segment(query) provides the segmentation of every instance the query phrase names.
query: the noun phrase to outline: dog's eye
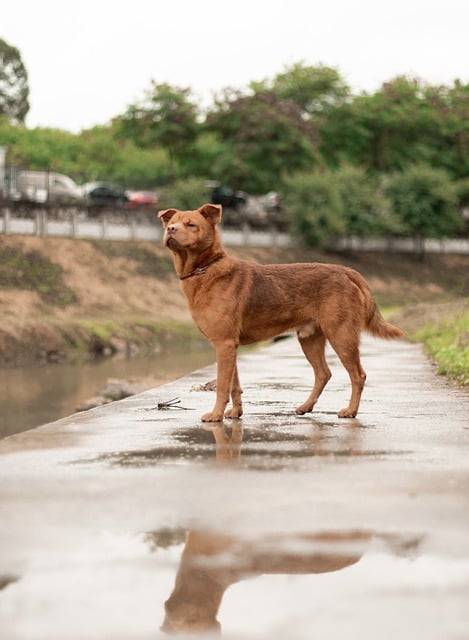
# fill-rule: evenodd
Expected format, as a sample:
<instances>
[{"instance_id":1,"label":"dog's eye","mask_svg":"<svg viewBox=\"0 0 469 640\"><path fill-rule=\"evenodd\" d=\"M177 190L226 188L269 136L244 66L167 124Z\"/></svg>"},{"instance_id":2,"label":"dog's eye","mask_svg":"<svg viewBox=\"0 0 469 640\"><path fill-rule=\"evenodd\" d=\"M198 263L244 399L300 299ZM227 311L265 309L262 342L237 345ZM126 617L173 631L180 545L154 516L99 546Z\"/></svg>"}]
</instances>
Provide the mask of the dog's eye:
<instances>
[{"instance_id":1,"label":"dog's eye","mask_svg":"<svg viewBox=\"0 0 469 640\"><path fill-rule=\"evenodd\" d=\"M185 225L187 227L195 228L197 225L191 222L186 222Z\"/></svg>"}]
</instances>

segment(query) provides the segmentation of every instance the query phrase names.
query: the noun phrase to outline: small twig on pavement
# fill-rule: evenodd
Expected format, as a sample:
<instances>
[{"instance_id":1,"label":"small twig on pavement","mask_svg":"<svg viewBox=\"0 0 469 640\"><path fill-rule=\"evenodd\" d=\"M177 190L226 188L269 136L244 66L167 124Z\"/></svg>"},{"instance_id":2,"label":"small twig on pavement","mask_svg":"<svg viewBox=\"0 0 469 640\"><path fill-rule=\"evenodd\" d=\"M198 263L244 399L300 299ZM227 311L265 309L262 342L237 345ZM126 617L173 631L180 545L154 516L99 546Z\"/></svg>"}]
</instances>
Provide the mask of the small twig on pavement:
<instances>
[{"instance_id":1,"label":"small twig on pavement","mask_svg":"<svg viewBox=\"0 0 469 640\"><path fill-rule=\"evenodd\" d=\"M180 405L181 400L177 398L174 398L169 400L165 401L158 402L155 407L146 408L145 411L162 410L178 409L183 410L193 410L189 408Z\"/></svg>"}]
</instances>

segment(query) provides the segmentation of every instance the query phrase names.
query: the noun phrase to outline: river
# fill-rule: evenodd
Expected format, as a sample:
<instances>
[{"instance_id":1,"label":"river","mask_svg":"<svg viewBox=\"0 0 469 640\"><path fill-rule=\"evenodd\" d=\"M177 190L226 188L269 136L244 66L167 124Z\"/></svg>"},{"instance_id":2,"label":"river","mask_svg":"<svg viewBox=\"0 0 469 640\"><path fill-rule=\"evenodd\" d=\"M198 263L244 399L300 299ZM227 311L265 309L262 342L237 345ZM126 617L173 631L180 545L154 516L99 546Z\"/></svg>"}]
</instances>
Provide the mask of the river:
<instances>
[{"instance_id":1,"label":"river","mask_svg":"<svg viewBox=\"0 0 469 640\"><path fill-rule=\"evenodd\" d=\"M214 362L214 350L208 346L191 350L174 347L170 351L151 356L123 359L115 358L76 364L52 364L4 369L0 369L0 438L44 424L72 414L82 402L98 394L108 378L124 379L146 377L156 378L161 383L176 379L194 370L205 366Z\"/></svg>"}]
</instances>

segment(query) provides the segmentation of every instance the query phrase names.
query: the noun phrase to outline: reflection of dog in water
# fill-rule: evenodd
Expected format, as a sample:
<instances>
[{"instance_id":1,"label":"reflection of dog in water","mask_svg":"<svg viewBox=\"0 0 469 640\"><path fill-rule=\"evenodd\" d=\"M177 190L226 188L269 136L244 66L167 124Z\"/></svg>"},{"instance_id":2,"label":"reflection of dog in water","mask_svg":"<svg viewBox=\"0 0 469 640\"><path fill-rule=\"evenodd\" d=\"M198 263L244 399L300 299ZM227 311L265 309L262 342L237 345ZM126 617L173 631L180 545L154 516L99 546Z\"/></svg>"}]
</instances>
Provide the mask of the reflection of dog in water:
<instances>
[{"instance_id":1,"label":"reflection of dog in water","mask_svg":"<svg viewBox=\"0 0 469 640\"><path fill-rule=\"evenodd\" d=\"M165 617L162 630L169 633L199 633L205 631L217 632L221 629L217 615L225 590L232 584L244 579L264 574L313 574L337 571L358 562L371 535L360 531L339 533L331 532L286 537L273 535L261 540L245 540L210 532L189 531L172 593L165 603Z\"/></svg>"}]
</instances>

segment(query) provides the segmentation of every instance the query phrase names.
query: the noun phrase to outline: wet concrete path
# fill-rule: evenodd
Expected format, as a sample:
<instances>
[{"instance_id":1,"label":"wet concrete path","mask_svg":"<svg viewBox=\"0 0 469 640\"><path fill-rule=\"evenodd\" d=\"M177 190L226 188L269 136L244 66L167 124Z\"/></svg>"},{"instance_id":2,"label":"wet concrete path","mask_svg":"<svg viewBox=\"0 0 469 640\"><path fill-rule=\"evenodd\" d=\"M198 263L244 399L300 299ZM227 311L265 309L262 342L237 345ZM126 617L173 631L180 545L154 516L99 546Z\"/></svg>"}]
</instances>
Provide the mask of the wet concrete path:
<instances>
[{"instance_id":1,"label":"wet concrete path","mask_svg":"<svg viewBox=\"0 0 469 640\"><path fill-rule=\"evenodd\" d=\"M339 420L335 414L348 400L348 379L333 354L329 354L333 376L313 415L296 416L293 409L307 397L313 376L295 341L286 340L241 356L239 366L244 391L245 415L241 421L203 427L198 417L213 404L213 392L197 390L216 375L213 367L126 400L62 420L0 441L0 637L4 640L144 640L167 636L162 632L218 627L227 639L392 639L461 640L469 638L469 398L437 378L419 346L364 338L362 360L368 376L358 419ZM164 409L164 403L178 397L180 408Z\"/></svg>"}]
</instances>

